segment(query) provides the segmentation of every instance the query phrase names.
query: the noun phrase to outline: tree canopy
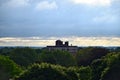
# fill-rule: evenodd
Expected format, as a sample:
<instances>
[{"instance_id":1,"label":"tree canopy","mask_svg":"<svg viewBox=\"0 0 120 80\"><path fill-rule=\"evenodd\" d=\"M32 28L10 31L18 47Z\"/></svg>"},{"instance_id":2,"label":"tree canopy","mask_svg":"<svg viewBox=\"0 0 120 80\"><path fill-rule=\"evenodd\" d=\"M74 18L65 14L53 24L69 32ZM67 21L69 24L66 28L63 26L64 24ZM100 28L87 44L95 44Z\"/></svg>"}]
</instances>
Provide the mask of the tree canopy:
<instances>
[{"instance_id":1,"label":"tree canopy","mask_svg":"<svg viewBox=\"0 0 120 80\"><path fill-rule=\"evenodd\" d=\"M97 80L101 79L102 80L119 80L120 78L119 74L120 76L120 52L116 52L118 53L115 52L114 53L110 53L100 59L98 59L92 62L91 66L93 74L93 80Z\"/></svg>"},{"instance_id":2,"label":"tree canopy","mask_svg":"<svg viewBox=\"0 0 120 80\"><path fill-rule=\"evenodd\" d=\"M86 66L91 64L93 60L100 58L103 56L105 56L109 51L107 49L99 47L89 47L81 49L80 49L77 54L76 57L78 66L82 66L80 65Z\"/></svg>"},{"instance_id":3,"label":"tree canopy","mask_svg":"<svg viewBox=\"0 0 120 80\"><path fill-rule=\"evenodd\" d=\"M40 54L40 60L41 62L45 62L53 64L58 64L63 66L67 66L65 67L70 66L76 66L76 62L74 57L69 53L65 51L55 50L53 51L45 51Z\"/></svg>"},{"instance_id":4,"label":"tree canopy","mask_svg":"<svg viewBox=\"0 0 120 80\"><path fill-rule=\"evenodd\" d=\"M0 49L0 80L9 80L10 78L14 80L119 80L120 78L120 53L118 48L114 49L108 49L100 47L91 47L83 48L79 50L76 56L74 56L69 53L65 51L53 50L55 51L49 51L45 49L38 49L23 47L25 48L18 48L14 47L16 48L6 48ZM77 61L77 65L76 63Z\"/></svg>"},{"instance_id":5,"label":"tree canopy","mask_svg":"<svg viewBox=\"0 0 120 80\"><path fill-rule=\"evenodd\" d=\"M91 78L91 71L90 67L79 67L81 68L73 67L68 68L58 65L54 65L46 63L41 63L43 64L35 64L29 67L30 68L18 77L17 76L16 80L90 80Z\"/></svg>"},{"instance_id":6,"label":"tree canopy","mask_svg":"<svg viewBox=\"0 0 120 80\"><path fill-rule=\"evenodd\" d=\"M22 72L22 69L19 67L21 66L19 66L11 60L9 59L10 58L2 55L0 55L0 80L9 80L9 79L14 77L18 75Z\"/></svg>"},{"instance_id":7,"label":"tree canopy","mask_svg":"<svg viewBox=\"0 0 120 80\"><path fill-rule=\"evenodd\" d=\"M36 62L37 61L39 61L39 56L35 51L35 50L31 48L26 47L24 48L16 48L11 51L8 55L11 59L19 65L27 67L25 66L27 66Z\"/></svg>"}]
</instances>

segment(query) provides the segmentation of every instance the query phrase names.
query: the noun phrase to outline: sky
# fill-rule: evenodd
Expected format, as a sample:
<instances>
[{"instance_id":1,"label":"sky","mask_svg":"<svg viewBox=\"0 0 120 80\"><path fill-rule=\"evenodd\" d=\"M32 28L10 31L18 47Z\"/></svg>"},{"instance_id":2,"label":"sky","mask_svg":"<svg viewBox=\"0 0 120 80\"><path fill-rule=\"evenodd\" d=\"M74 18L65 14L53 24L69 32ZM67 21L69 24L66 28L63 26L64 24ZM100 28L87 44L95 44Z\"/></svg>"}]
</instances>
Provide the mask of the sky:
<instances>
[{"instance_id":1,"label":"sky","mask_svg":"<svg viewBox=\"0 0 120 80\"><path fill-rule=\"evenodd\" d=\"M48 45L46 44L52 45L55 40L58 39L67 40L72 42L73 44L83 46L97 46L120 46L120 0L0 0L0 46L10 46L14 45L23 46L38 46L42 45L43 46ZM28 42L25 41L27 40Z\"/></svg>"}]
</instances>

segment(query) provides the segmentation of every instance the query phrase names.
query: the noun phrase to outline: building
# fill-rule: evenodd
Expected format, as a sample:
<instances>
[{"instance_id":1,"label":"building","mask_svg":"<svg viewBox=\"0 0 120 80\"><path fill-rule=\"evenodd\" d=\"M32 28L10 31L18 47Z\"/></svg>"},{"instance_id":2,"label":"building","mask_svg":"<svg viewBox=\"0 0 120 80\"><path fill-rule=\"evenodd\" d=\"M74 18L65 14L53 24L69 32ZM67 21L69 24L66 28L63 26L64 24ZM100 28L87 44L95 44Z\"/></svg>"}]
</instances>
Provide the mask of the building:
<instances>
[{"instance_id":1,"label":"building","mask_svg":"<svg viewBox=\"0 0 120 80\"><path fill-rule=\"evenodd\" d=\"M76 54L78 50L78 47L76 46L71 46L73 45L69 46L69 42L67 40L63 45L63 41L59 40L57 40L55 46L47 46L47 49L50 51L56 50L67 51L72 54Z\"/></svg>"}]
</instances>

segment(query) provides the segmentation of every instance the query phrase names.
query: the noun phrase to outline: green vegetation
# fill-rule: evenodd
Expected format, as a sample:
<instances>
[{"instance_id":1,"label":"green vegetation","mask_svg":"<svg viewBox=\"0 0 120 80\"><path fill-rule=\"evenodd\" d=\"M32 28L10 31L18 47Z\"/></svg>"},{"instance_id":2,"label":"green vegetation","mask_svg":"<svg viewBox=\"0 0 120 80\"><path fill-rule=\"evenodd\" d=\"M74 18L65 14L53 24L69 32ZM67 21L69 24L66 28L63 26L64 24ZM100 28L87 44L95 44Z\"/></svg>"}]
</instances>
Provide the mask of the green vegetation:
<instances>
[{"instance_id":1,"label":"green vegetation","mask_svg":"<svg viewBox=\"0 0 120 80\"><path fill-rule=\"evenodd\" d=\"M120 78L120 52L116 53L111 53L106 56L105 55L104 61L106 62L107 66L102 73L101 77L102 79L103 80L119 80Z\"/></svg>"},{"instance_id":2,"label":"green vegetation","mask_svg":"<svg viewBox=\"0 0 120 80\"><path fill-rule=\"evenodd\" d=\"M119 48L109 50L105 48L92 47L88 47L86 48L80 49L76 55L77 56L74 56L67 52L63 51L55 50L57 51L49 51L40 49L24 48L6 48L0 49L0 80L7 80L11 79L16 80L119 80L120 78L120 55Z\"/></svg>"},{"instance_id":3,"label":"green vegetation","mask_svg":"<svg viewBox=\"0 0 120 80\"><path fill-rule=\"evenodd\" d=\"M22 66L27 67L27 66L36 62L39 61L39 57L37 53L36 53L34 49L26 47L27 48L16 48L11 51L8 55L10 58L11 59L19 65Z\"/></svg>"},{"instance_id":4,"label":"green vegetation","mask_svg":"<svg viewBox=\"0 0 120 80\"><path fill-rule=\"evenodd\" d=\"M9 80L9 79L14 77L18 75L22 72L22 69L15 63L7 57L5 56L0 55L0 80Z\"/></svg>"},{"instance_id":5,"label":"green vegetation","mask_svg":"<svg viewBox=\"0 0 120 80\"><path fill-rule=\"evenodd\" d=\"M17 78L15 79L18 80L90 80L91 73L91 69L88 67L74 68L76 67L67 68L57 65L52 65L47 63L44 63L40 64L35 64L29 67L29 69L22 74Z\"/></svg>"},{"instance_id":6,"label":"green vegetation","mask_svg":"<svg viewBox=\"0 0 120 80\"><path fill-rule=\"evenodd\" d=\"M103 56L105 56L109 51L107 49L98 47L87 47L89 48L84 48L78 51L77 56L76 54L77 63L80 67L82 65L85 66L90 65L93 60L100 58Z\"/></svg>"},{"instance_id":7,"label":"green vegetation","mask_svg":"<svg viewBox=\"0 0 120 80\"><path fill-rule=\"evenodd\" d=\"M40 55L40 60L41 62L45 62L53 64L57 64L68 67L69 66L76 66L76 62L74 57L69 53L65 51L61 51L58 50L54 51L43 51Z\"/></svg>"},{"instance_id":8,"label":"green vegetation","mask_svg":"<svg viewBox=\"0 0 120 80\"><path fill-rule=\"evenodd\" d=\"M64 71L64 68L60 66L47 64L43 64L39 65L40 64L35 64L31 66L31 68L30 66L28 70L19 76L18 80L49 80L47 79L52 80L68 80L66 75Z\"/></svg>"},{"instance_id":9,"label":"green vegetation","mask_svg":"<svg viewBox=\"0 0 120 80\"><path fill-rule=\"evenodd\" d=\"M119 74L120 76L120 52L117 53L109 53L109 54L105 56L100 59L98 59L94 61L93 62L91 65L91 67L93 71L92 70L93 74L93 80L100 80L98 79L105 80L119 80L120 78Z\"/></svg>"}]
</instances>

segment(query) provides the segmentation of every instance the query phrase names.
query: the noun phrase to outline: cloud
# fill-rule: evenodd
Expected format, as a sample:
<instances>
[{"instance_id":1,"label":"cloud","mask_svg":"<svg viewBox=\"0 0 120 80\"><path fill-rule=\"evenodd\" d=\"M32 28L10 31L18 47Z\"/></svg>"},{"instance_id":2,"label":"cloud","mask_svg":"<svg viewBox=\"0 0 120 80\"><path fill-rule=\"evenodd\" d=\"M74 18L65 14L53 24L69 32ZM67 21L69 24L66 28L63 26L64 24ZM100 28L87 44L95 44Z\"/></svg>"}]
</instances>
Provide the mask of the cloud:
<instances>
[{"instance_id":1,"label":"cloud","mask_svg":"<svg viewBox=\"0 0 120 80\"><path fill-rule=\"evenodd\" d=\"M46 39L42 37L16 37L18 38L12 37L6 37L4 38L0 38L0 46L44 46L48 44L48 45L53 44L54 44L54 40Z\"/></svg>"},{"instance_id":2,"label":"cloud","mask_svg":"<svg viewBox=\"0 0 120 80\"><path fill-rule=\"evenodd\" d=\"M75 4L83 4L91 6L110 6L112 1L113 0L70 0Z\"/></svg>"},{"instance_id":3,"label":"cloud","mask_svg":"<svg viewBox=\"0 0 120 80\"><path fill-rule=\"evenodd\" d=\"M10 0L2 4L3 7L14 7L12 8L21 7L28 6L29 4L29 0Z\"/></svg>"},{"instance_id":4,"label":"cloud","mask_svg":"<svg viewBox=\"0 0 120 80\"><path fill-rule=\"evenodd\" d=\"M55 41L58 39L60 39L64 41L69 41L70 43L71 44L79 46L120 46L120 37L77 37L74 36L70 37L4 37L0 38L0 46L44 46L51 45L55 45Z\"/></svg>"},{"instance_id":5,"label":"cloud","mask_svg":"<svg viewBox=\"0 0 120 80\"><path fill-rule=\"evenodd\" d=\"M109 23L113 23L117 21L117 16L108 14L100 16L98 16L94 17L93 20L94 22L99 23L104 23L102 22Z\"/></svg>"},{"instance_id":6,"label":"cloud","mask_svg":"<svg viewBox=\"0 0 120 80\"><path fill-rule=\"evenodd\" d=\"M41 1L43 2L39 2L35 8L37 10L46 10L57 9L58 7L55 1L51 2L45 1Z\"/></svg>"}]
</instances>

